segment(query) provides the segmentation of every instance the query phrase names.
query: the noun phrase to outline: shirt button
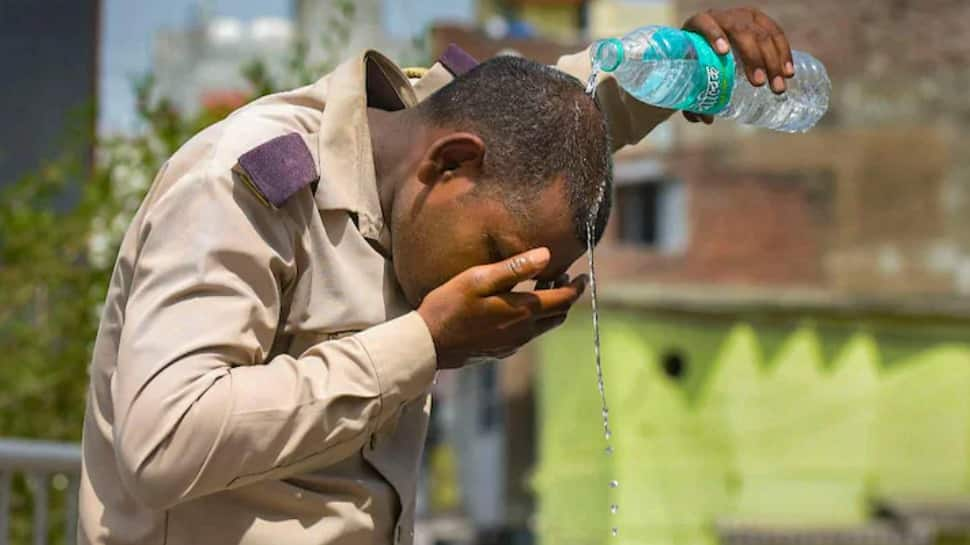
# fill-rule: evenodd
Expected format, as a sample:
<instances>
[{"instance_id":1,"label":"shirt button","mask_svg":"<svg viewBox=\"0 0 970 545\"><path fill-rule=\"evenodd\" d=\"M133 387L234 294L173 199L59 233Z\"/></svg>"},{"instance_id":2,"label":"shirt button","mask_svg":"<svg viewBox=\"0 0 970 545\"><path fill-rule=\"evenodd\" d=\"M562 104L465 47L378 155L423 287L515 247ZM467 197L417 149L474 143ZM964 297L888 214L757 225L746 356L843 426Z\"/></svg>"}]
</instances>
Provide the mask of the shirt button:
<instances>
[{"instance_id":1,"label":"shirt button","mask_svg":"<svg viewBox=\"0 0 970 545\"><path fill-rule=\"evenodd\" d=\"M302 491L297 491L295 494L295 498L299 500L301 500L303 499L303 495Z\"/></svg>"}]
</instances>

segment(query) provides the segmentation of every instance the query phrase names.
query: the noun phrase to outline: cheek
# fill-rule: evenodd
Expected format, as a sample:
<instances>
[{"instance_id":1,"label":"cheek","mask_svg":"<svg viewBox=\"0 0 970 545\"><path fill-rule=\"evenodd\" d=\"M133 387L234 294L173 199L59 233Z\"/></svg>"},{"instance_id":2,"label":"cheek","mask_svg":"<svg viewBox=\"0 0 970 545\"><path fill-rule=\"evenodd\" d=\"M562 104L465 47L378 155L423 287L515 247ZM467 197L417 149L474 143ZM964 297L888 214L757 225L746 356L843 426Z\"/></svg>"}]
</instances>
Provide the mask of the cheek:
<instances>
[{"instance_id":1,"label":"cheek","mask_svg":"<svg viewBox=\"0 0 970 545\"><path fill-rule=\"evenodd\" d=\"M441 244L435 239L431 230L419 219L408 224L406 229L397 228L393 232L393 256L394 270L399 283L410 304L416 307L427 293L436 287L434 271L436 267L434 258L438 252L436 248Z\"/></svg>"},{"instance_id":2,"label":"cheek","mask_svg":"<svg viewBox=\"0 0 970 545\"><path fill-rule=\"evenodd\" d=\"M424 239L421 230L412 228L402 232L394 231L393 252L393 264L396 277L406 297L411 305L416 307L429 290L427 274L428 269L417 257L427 252L426 248L432 243Z\"/></svg>"},{"instance_id":3,"label":"cheek","mask_svg":"<svg viewBox=\"0 0 970 545\"><path fill-rule=\"evenodd\" d=\"M487 262L487 257L482 239L483 227L465 219L453 209L445 209L424 220L415 221L410 232L402 233L401 240L395 243L395 270L405 292L413 302L467 269Z\"/></svg>"},{"instance_id":4,"label":"cheek","mask_svg":"<svg viewBox=\"0 0 970 545\"><path fill-rule=\"evenodd\" d=\"M454 179L446 184L435 185L429 192L426 186L413 184L410 191L401 194L395 203L394 222L392 226L395 273L410 302L414 305L429 292L468 268L488 261L487 248L483 236L489 220L488 209L482 206L482 201L465 198L474 185L462 179Z\"/></svg>"}]
</instances>

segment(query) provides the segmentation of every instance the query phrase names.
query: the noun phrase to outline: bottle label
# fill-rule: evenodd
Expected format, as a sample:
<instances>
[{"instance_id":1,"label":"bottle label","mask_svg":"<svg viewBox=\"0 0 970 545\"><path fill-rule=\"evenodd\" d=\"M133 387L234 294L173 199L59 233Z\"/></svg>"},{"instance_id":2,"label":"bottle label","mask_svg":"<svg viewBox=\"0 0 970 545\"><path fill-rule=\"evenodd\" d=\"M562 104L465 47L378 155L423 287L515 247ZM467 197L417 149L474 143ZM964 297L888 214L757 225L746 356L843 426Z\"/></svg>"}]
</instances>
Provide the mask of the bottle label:
<instances>
[{"instance_id":1,"label":"bottle label","mask_svg":"<svg viewBox=\"0 0 970 545\"><path fill-rule=\"evenodd\" d=\"M735 83L736 65L733 53L729 51L726 55L718 55L703 36L692 32L683 32L692 41L698 57L698 69L693 76L693 85L696 92L677 108L701 114L712 115L719 113L728 106Z\"/></svg>"}]
</instances>

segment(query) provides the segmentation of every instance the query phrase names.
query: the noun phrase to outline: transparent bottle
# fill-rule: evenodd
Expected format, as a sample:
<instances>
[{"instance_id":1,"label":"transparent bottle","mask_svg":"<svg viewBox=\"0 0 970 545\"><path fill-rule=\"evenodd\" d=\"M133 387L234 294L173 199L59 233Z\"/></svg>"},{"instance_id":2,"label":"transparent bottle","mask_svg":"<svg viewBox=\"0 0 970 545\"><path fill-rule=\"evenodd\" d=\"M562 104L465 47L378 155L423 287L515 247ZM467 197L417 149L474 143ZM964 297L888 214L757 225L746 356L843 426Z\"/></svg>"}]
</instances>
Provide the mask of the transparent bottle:
<instances>
[{"instance_id":1,"label":"transparent bottle","mask_svg":"<svg viewBox=\"0 0 970 545\"><path fill-rule=\"evenodd\" d=\"M624 89L639 100L656 106L718 116L736 120L741 123L787 132L805 132L814 126L828 110L832 84L822 63L807 53L793 50L794 77L785 81L788 89L781 95L774 94L768 85L757 87L750 84L734 51L719 56L702 36L691 32L660 26L647 26L635 30L620 38L612 38L595 42L591 49L593 71L610 72Z\"/></svg>"}]
</instances>

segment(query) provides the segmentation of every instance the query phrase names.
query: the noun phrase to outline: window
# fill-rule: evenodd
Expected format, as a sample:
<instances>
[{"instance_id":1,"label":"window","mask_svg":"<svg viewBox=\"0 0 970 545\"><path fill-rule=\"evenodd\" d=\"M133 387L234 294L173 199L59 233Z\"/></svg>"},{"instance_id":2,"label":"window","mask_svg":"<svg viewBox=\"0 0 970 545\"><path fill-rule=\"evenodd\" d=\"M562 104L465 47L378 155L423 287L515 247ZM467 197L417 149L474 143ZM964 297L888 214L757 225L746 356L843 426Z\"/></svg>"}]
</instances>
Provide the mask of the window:
<instances>
[{"instance_id":1,"label":"window","mask_svg":"<svg viewBox=\"0 0 970 545\"><path fill-rule=\"evenodd\" d=\"M630 182L617 181L616 202L619 226L619 240L623 243L651 246L664 253L676 253L684 250L687 240L686 195L682 182L661 178L648 178Z\"/></svg>"}]
</instances>

